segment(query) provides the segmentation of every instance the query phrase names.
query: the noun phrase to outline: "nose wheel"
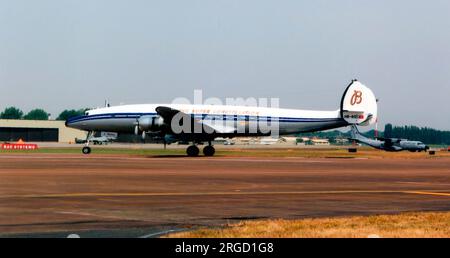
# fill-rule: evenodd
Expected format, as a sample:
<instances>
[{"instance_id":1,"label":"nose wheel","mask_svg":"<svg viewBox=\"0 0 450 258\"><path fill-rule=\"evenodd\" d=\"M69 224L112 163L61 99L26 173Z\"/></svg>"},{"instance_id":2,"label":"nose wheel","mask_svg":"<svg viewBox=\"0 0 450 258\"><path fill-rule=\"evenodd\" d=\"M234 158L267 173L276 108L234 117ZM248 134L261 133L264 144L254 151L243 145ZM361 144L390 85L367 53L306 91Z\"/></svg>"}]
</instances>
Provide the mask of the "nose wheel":
<instances>
[{"instance_id":1,"label":"nose wheel","mask_svg":"<svg viewBox=\"0 0 450 258\"><path fill-rule=\"evenodd\" d=\"M87 134L86 140L86 144L85 147L82 148L82 153L86 155L90 154L91 152L91 148L89 146L90 141L91 137L94 133L93 131L89 131Z\"/></svg>"},{"instance_id":2,"label":"nose wheel","mask_svg":"<svg viewBox=\"0 0 450 258\"><path fill-rule=\"evenodd\" d=\"M83 154L87 154L86 155L91 153L91 148L87 146L85 147L83 147L82 152Z\"/></svg>"}]
</instances>

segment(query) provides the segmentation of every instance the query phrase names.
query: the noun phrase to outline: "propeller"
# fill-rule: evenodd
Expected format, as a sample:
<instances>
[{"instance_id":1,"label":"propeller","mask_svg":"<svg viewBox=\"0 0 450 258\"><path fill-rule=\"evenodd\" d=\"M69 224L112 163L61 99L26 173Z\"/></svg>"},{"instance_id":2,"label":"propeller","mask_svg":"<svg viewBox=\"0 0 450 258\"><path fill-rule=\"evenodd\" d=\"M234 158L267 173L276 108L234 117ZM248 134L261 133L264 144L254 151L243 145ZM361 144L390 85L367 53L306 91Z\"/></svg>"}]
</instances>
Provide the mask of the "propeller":
<instances>
[{"instance_id":1,"label":"propeller","mask_svg":"<svg viewBox=\"0 0 450 258\"><path fill-rule=\"evenodd\" d=\"M135 123L134 132L135 135L139 135L140 131L141 131L140 126L139 119L137 119ZM142 130L141 137L141 138L144 142L146 137L146 132Z\"/></svg>"},{"instance_id":2,"label":"propeller","mask_svg":"<svg viewBox=\"0 0 450 258\"><path fill-rule=\"evenodd\" d=\"M142 140L145 141L147 134L150 134L151 138L161 133L162 128L164 123L161 117L157 117L149 115L143 115L136 119L136 121L134 124L134 131L135 135L141 135ZM164 144L166 145L167 141L168 140L164 140Z\"/></svg>"}]
</instances>

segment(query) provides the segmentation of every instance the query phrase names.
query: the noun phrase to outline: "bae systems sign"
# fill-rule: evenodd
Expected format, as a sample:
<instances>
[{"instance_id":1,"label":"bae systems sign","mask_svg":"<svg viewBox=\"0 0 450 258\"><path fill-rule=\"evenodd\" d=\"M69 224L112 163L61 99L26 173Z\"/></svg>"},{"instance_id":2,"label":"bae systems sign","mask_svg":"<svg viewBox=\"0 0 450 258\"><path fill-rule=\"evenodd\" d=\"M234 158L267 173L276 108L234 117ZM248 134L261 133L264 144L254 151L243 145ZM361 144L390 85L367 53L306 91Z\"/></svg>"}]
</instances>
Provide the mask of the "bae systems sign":
<instances>
[{"instance_id":1,"label":"bae systems sign","mask_svg":"<svg viewBox=\"0 0 450 258\"><path fill-rule=\"evenodd\" d=\"M4 150L36 150L38 149L38 145L36 144L27 144L21 140L20 140L16 143L6 143L1 145L1 149Z\"/></svg>"}]
</instances>

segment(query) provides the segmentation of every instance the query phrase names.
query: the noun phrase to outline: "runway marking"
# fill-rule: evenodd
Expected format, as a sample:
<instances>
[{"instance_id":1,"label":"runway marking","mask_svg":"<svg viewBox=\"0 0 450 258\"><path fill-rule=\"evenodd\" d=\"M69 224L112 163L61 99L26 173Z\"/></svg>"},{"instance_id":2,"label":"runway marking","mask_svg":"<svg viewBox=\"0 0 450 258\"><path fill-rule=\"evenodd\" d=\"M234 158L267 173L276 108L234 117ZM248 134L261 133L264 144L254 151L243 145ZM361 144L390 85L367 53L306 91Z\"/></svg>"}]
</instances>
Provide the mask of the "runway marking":
<instances>
[{"instance_id":1,"label":"runway marking","mask_svg":"<svg viewBox=\"0 0 450 258\"><path fill-rule=\"evenodd\" d=\"M41 194L19 195L8 195L0 196L0 198L65 198L88 197L143 197L147 196L151 197L166 196L220 196L226 195L230 196L261 195L298 195L321 194L424 194L433 195L450 196L449 190L429 190L422 189L418 190L348 190L314 191L285 191L263 192L247 192L243 191L235 192L237 191L227 192L177 192L155 193L76 193L54 194Z\"/></svg>"},{"instance_id":2,"label":"runway marking","mask_svg":"<svg viewBox=\"0 0 450 258\"><path fill-rule=\"evenodd\" d=\"M429 182L415 182L405 181L401 181L396 183L406 184L423 185L437 185L446 186L450 186L450 183L445 183Z\"/></svg>"},{"instance_id":3,"label":"runway marking","mask_svg":"<svg viewBox=\"0 0 450 258\"><path fill-rule=\"evenodd\" d=\"M409 192L405 192L411 194L426 195L443 196L450 197L450 193L446 192L441 192L443 193L437 192L421 191L407 191Z\"/></svg>"}]
</instances>

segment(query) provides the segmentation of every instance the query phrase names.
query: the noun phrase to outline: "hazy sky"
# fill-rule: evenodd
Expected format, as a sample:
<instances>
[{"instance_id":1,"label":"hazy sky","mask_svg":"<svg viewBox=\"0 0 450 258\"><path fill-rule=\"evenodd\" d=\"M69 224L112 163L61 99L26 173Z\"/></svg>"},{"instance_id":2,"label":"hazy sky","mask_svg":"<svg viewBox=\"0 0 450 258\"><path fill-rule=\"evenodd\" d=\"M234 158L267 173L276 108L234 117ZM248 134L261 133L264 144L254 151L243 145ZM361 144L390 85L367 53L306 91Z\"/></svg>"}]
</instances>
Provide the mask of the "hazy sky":
<instances>
[{"instance_id":1,"label":"hazy sky","mask_svg":"<svg viewBox=\"0 0 450 258\"><path fill-rule=\"evenodd\" d=\"M353 77L372 88L379 99L380 123L391 122L398 125L413 124L450 130L450 0L436 1L368 1L315 1L212 0L147 1L79 0L0 0L0 109L13 105L27 111L35 107L44 108L55 116L64 109L102 106L106 97L112 104L127 103L170 103L175 96L193 98L193 89L203 89L205 97L279 97L281 107L333 110L338 108L342 92Z\"/></svg>"}]
</instances>

